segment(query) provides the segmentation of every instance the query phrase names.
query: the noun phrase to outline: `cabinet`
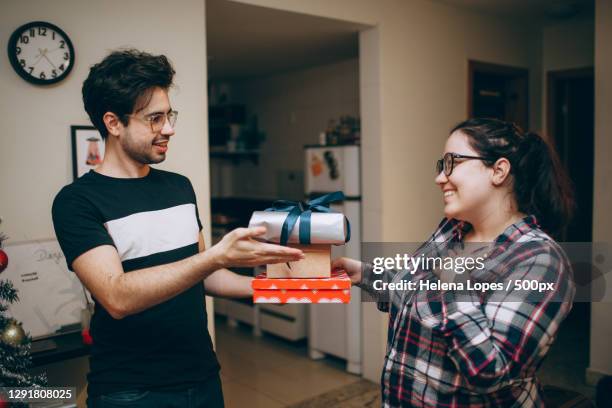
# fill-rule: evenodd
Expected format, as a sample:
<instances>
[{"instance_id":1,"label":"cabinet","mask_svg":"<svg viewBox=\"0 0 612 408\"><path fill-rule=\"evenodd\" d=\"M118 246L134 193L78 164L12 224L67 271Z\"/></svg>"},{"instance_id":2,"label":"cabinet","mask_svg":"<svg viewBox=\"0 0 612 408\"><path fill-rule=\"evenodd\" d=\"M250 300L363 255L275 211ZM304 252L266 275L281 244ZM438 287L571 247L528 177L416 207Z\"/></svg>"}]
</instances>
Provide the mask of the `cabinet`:
<instances>
[{"instance_id":1,"label":"cabinet","mask_svg":"<svg viewBox=\"0 0 612 408\"><path fill-rule=\"evenodd\" d=\"M246 110L244 105L234 104L229 104L225 105L209 106L209 143L211 147L216 146L226 146L228 141L237 138L240 127L246 123Z\"/></svg>"},{"instance_id":2,"label":"cabinet","mask_svg":"<svg viewBox=\"0 0 612 408\"><path fill-rule=\"evenodd\" d=\"M228 325L235 326L240 322L248 324L252 326L254 335L259 335L263 332L269 333L293 341L300 340L307 337L307 305L301 304L289 304L281 306L272 304L255 304L249 299L225 299L217 298L215 301L215 314L226 316L228 320ZM263 267L254 268L254 273L258 274L264 271Z\"/></svg>"},{"instance_id":3,"label":"cabinet","mask_svg":"<svg viewBox=\"0 0 612 408\"><path fill-rule=\"evenodd\" d=\"M254 334L259 335L263 332L270 333L294 341L307 337L307 320L308 312L307 305L301 304L291 304L282 306L270 304L254 304L251 299L229 299L215 298L214 302L216 315L226 316L230 325L236 325L240 322L252 325ZM211 200L212 224L212 231L213 245L227 233L236 228L246 226L253 211L263 210L271 206L272 201L240 198L221 198ZM232 269L238 273L251 276L258 275L264 271L266 267Z\"/></svg>"}]
</instances>

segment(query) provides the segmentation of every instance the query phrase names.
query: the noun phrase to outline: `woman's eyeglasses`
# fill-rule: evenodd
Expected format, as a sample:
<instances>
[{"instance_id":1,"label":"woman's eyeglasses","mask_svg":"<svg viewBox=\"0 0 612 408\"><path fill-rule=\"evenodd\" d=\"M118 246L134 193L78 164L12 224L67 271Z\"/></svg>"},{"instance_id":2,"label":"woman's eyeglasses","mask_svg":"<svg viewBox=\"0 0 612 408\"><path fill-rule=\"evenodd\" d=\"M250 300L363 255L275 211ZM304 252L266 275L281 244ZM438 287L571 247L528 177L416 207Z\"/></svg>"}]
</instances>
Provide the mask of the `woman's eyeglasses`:
<instances>
[{"instance_id":1,"label":"woman's eyeglasses","mask_svg":"<svg viewBox=\"0 0 612 408\"><path fill-rule=\"evenodd\" d=\"M444 173L447 177L451 175L454 168L456 164L459 164L464 161L462 159L468 160L473 159L481 160L491 162L494 160L491 158L475 156L463 155L449 152L444 155L442 159L437 160L436 165L436 174L440 174L440 172L444 171ZM458 162L456 159L460 159Z\"/></svg>"}]
</instances>

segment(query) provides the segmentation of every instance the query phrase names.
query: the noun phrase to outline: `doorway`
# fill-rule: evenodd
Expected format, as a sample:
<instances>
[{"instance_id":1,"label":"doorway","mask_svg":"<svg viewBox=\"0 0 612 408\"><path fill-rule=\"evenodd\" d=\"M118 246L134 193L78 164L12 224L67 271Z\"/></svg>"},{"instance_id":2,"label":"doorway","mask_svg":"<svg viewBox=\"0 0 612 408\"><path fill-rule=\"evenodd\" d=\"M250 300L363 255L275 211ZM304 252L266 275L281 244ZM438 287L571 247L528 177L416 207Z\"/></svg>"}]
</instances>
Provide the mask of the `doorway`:
<instances>
[{"instance_id":1,"label":"doorway","mask_svg":"<svg viewBox=\"0 0 612 408\"><path fill-rule=\"evenodd\" d=\"M548 73L548 113L547 123L549 136L557 150L562 164L567 171L573 185L576 203L576 210L572 221L563 233L562 240L569 242L590 242L592 238L592 221L594 162L594 75L593 68L584 68L560 71L552 71Z\"/></svg>"},{"instance_id":2,"label":"doorway","mask_svg":"<svg viewBox=\"0 0 612 408\"><path fill-rule=\"evenodd\" d=\"M528 73L527 69L470 60L468 64L468 117L480 117L495 118L515 123L524 129L528 129L529 125L528 105Z\"/></svg>"},{"instance_id":3,"label":"doorway","mask_svg":"<svg viewBox=\"0 0 612 408\"><path fill-rule=\"evenodd\" d=\"M573 218L568 226L561 232L559 240L566 243L592 242L594 154L594 72L593 67L547 72L547 111L546 115L549 140L558 153L562 165L567 172L573 186L576 205ZM548 360L544 364L544 368L556 366L557 377L565 379L560 385L579 391L586 395L593 392L586 386L584 374L589 363L591 304L584 299L590 294L591 276L591 267L586 263L574 265L574 275L577 287L577 296L581 301L575 301L572 310L561 327L556 341L551 348ZM573 352L567 353L570 348Z\"/></svg>"},{"instance_id":4,"label":"doorway","mask_svg":"<svg viewBox=\"0 0 612 408\"><path fill-rule=\"evenodd\" d=\"M367 98L371 106L378 106L378 100L365 93L360 83L379 70L370 69L365 75L361 72L364 54L368 55L368 69L375 63L377 39L363 42L363 37L376 29L358 24L245 4L226 0L206 0L208 70L209 140L213 242L233 228L246 226L253 211L266 209L277 199L304 200L306 179L304 145L319 144L331 127L332 133L341 118L361 117L368 131L361 133L364 139L381 133L372 130L372 112L362 109L362 100ZM314 320L311 307L303 304L277 305L255 304L249 299L215 299L215 312L218 356L226 375L222 376L228 405L242 406L241 401L252 405L254 396L263 400L288 405L337 387L359 381L359 377L347 372L349 359L324 349L325 361L315 361L310 349L316 336L342 340L337 331L348 332L348 321L360 328L360 315L339 319L331 332L313 332ZM262 273L258 270L235 271L248 275ZM359 329L354 337L361 339ZM376 89L367 89L376 95ZM358 298L355 304L360 311Z\"/></svg>"}]
</instances>

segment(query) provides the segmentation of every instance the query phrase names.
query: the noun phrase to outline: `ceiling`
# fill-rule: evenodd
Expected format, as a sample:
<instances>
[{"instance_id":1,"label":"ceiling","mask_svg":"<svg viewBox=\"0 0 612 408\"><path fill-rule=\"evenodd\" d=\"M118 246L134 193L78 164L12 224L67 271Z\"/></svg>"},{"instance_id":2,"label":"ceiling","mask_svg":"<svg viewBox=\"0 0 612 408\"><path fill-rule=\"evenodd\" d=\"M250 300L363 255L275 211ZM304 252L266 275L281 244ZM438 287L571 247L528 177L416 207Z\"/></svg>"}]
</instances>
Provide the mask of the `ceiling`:
<instances>
[{"instance_id":1,"label":"ceiling","mask_svg":"<svg viewBox=\"0 0 612 408\"><path fill-rule=\"evenodd\" d=\"M295 69L325 64L358 56L358 32L366 26L348 22L277 10L244 4L226 0L210 0L206 2L208 69L209 79L226 80L267 75Z\"/></svg>"},{"instance_id":2,"label":"ceiling","mask_svg":"<svg viewBox=\"0 0 612 408\"><path fill-rule=\"evenodd\" d=\"M545 23L577 17L585 17L594 15L595 5L593 0L434 0L439 2L484 13L492 14L524 21L528 21L536 23Z\"/></svg>"},{"instance_id":3,"label":"ceiling","mask_svg":"<svg viewBox=\"0 0 612 408\"><path fill-rule=\"evenodd\" d=\"M358 57L358 32L368 27L360 24L250 5L229 0L206 0L208 74L210 80L230 80L261 76L334 62ZM521 21L542 24L573 18L594 16L594 0L431 0L480 13L496 15Z\"/></svg>"}]
</instances>

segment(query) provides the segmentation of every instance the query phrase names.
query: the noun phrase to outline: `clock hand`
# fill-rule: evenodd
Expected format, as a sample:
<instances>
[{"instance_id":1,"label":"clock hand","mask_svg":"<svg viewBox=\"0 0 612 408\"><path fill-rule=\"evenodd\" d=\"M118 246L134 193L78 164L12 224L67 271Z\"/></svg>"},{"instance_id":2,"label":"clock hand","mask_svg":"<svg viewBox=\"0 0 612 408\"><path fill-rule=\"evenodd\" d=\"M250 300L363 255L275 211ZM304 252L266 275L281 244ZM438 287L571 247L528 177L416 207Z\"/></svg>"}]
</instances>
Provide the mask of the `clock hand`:
<instances>
[{"instance_id":1,"label":"clock hand","mask_svg":"<svg viewBox=\"0 0 612 408\"><path fill-rule=\"evenodd\" d=\"M41 49L39 49L39 55L37 56L38 58L33 64L35 67L38 64L44 55Z\"/></svg>"},{"instance_id":2,"label":"clock hand","mask_svg":"<svg viewBox=\"0 0 612 408\"><path fill-rule=\"evenodd\" d=\"M55 65L52 62L46 55L45 53L43 56L49 63L54 69L57 69Z\"/></svg>"}]
</instances>

